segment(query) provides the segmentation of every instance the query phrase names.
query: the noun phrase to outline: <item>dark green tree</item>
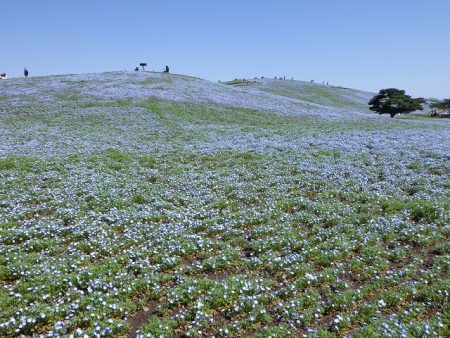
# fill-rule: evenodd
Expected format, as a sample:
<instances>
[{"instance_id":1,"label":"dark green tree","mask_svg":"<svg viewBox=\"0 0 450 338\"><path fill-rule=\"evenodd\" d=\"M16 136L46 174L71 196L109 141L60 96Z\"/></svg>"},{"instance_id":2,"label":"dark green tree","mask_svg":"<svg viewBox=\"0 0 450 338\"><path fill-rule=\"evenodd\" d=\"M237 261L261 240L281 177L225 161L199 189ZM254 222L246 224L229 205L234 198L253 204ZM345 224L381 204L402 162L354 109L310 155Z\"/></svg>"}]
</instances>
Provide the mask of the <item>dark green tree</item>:
<instances>
[{"instance_id":1,"label":"dark green tree","mask_svg":"<svg viewBox=\"0 0 450 338\"><path fill-rule=\"evenodd\" d=\"M369 102L370 110L374 111L380 114L389 114L392 118L396 115L401 113L406 114L414 111L423 109L422 104L426 101L422 98L413 98L410 96L405 94L405 91L393 88L379 90L379 94L373 97Z\"/></svg>"},{"instance_id":2,"label":"dark green tree","mask_svg":"<svg viewBox=\"0 0 450 338\"><path fill-rule=\"evenodd\" d=\"M450 110L450 99L444 99L444 100L431 104L431 108L436 108L440 110Z\"/></svg>"}]
</instances>

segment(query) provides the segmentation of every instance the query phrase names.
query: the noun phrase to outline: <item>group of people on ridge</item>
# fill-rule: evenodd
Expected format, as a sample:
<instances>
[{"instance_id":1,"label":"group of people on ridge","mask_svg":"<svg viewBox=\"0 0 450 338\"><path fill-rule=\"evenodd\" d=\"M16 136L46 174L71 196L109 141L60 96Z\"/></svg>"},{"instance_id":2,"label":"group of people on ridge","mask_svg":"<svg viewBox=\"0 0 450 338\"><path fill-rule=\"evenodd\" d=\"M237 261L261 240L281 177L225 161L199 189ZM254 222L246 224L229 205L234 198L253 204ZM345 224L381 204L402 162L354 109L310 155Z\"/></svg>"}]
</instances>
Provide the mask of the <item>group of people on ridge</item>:
<instances>
[{"instance_id":1,"label":"group of people on ridge","mask_svg":"<svg viewBox=\"0 0 450 338\"><path fill-rule=\"evenodd\" d=\"M165 73L169 74L169 66L166 65L165 68L166 69L162 72ZM137 67L135 67L135 71L139 71L139 68Z\"/></svg>"},{"instance_id":2,"label":"group of people on ridge","mask_svg":"<svg viewBox=\"0 0 450 338\"><path fill-rule=\"evenodd\" d=\"M0 76L0 80L6 80L8 77L6 73L1 73ZM28 77L29 73L30 72L26 69L28 68L24 68L24 77Z\"/></svg>"},{"instance_id":3,"label":"group of people on ridge","mask_svg":"<svg viewBox=\"0 0 450 338\"><path fill-rule=\"evenodd\" d=\"M2 80L7 79L7 75L6 73L2 73L1 75L0 73L0 79ZM28 77L29 73L28 69L26 68L24 68L24 77ZM165 69L163 72L168 74L169 72L169 65L168 67L166 64ZM136 66L135 71L139 71L139 68L137 67Z\"/></svg>"}]
</instances>

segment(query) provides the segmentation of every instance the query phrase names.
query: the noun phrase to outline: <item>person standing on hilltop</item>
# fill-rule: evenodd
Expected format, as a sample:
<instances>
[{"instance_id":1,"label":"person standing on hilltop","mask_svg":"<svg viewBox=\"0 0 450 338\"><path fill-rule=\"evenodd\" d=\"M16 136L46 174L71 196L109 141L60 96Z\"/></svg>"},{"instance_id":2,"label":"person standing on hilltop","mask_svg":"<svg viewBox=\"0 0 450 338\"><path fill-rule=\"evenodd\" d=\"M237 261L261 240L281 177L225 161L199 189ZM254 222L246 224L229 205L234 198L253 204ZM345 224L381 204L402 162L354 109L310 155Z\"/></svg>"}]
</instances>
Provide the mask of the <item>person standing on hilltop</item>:
<instances>
[{"instance_id":1,"label":"person standing on hilltop","mask_svg":"<svg viewBox=\"0 0 450 338\"><path fill-rule=\"evenodd\" d=\"M24 76L27 77L28 77L29 73L27 69L28 68L24 68Z\"/></svg>"}]
</instances>

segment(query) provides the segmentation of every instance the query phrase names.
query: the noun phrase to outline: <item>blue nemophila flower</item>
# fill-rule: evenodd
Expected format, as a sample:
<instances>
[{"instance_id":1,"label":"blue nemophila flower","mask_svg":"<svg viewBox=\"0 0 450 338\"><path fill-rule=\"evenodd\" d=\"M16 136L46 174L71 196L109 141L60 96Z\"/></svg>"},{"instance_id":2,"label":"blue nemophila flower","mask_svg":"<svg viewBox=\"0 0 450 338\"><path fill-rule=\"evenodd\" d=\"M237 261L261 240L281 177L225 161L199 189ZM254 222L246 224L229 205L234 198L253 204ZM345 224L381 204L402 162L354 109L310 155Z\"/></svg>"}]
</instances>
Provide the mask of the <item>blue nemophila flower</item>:
<instances>
[{"instance_id":1,"label":"blue nemophila flower","mask_svg":"<svg viewBox=\"0 0 450 338\"><path fill-rule=\"evenodd\" d=\"M175 333L236 336L257 330L262 335L322 334L324 329L344 334L349 326L354 332L396 336L418 335L442 335L446 328L442 313L450 291L445 278L450 261L442 238L446 238L448 213L446 206L448 159L448 133L444 125L425 120L398 120L388 125L361 112L330 108L249 89L217 86L202 80L175 76L169 80L157 74L121 72L3 83L0 113L0 189L3 195L0 204L0 274L3 292L0 335L75 336L123 336L136 315L148 308L149 319L135 336L169 336ZM436 309L427 322L427 309Z\"/></svg>"}]
</instances>

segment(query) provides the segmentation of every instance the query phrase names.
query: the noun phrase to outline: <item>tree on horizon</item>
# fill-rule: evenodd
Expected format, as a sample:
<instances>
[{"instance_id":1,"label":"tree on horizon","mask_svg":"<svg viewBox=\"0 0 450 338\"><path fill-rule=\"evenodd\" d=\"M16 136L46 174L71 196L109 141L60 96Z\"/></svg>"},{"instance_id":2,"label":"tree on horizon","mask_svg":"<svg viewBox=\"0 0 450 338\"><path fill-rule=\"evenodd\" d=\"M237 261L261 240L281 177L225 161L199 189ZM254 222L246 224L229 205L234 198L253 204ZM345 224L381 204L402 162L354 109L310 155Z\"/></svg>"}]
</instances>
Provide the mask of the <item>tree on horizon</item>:
<instances>
[{"instance_id":1,"label":"tree on horizon","mask_svg":"<svg viewBox=\"0 0 450 338\"><path fill-rule=\"evenodd\" d=\"M405 93L405 91L394 88L389 88L380 90L378 95L374 96L369 102L370 110L374 111L381 115L384 114L389 114L392 118L398 114L407 114L411 112L419 110L423 110L422 104L426 101L422 98L413 98Z\"/></svg>"}]
</instances>

